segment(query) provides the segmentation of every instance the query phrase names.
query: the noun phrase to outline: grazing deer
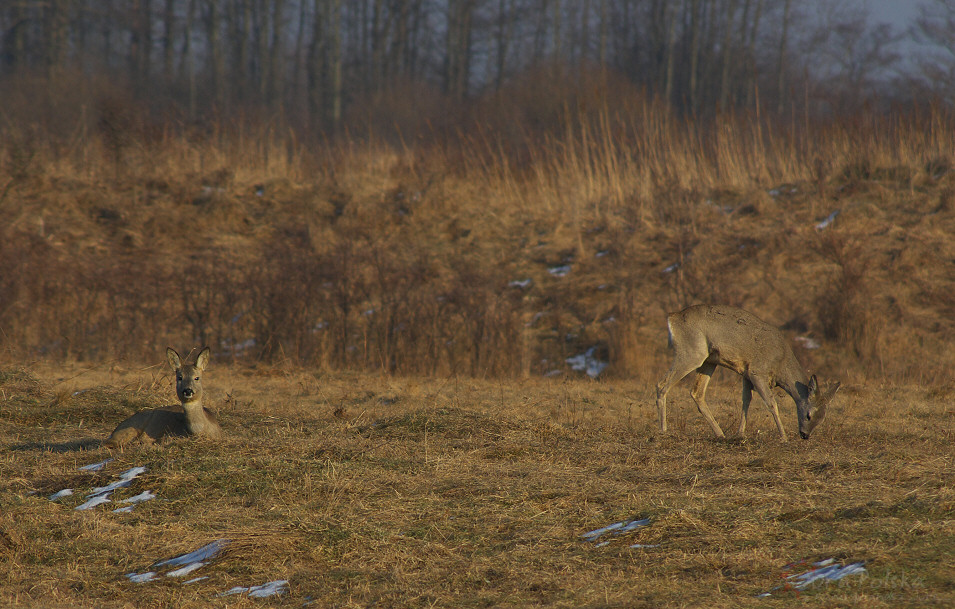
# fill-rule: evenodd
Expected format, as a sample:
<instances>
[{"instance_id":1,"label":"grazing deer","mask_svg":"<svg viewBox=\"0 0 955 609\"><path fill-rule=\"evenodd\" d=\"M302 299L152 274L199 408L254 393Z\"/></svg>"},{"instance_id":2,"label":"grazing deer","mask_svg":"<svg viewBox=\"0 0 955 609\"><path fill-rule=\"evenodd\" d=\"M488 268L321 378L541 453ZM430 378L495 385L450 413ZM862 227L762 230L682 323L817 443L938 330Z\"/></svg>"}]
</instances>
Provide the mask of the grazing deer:
<instances>
[{"instance_id":1,"label":"grazing deer","mask_svg":"<svg viewBox=\"0 0 955 609\"><path fill-rule=\"evenodd\" d=\"M135 413L118 425L104 444L111 447L121 447L131 443L151 444L168 435L177 436L196 435L217 439L221 437L221 429L214 414L202 406L203 389L201 383L201 376L210 358L210 350L207 346L198 355L194 363L183 364L179 355L173 348L167 348L167 360L176 373L176 390L183 411L170 409L173 407L145 410Z\"/></svg>"},{"instance_id":2,"label":"grazing deer","mask_svg":"<svg viewBox=\"0 0 955 609\"><path fill-rule=\"evenodd\" d=\"M754 388L771 412L782 441L787 440L772 390L777 385L791 396L796 404L799 434L806 440L823 419L827 408L839 386L838 382L821 394L814 374L809 380L780 330L750 313L735 307L716 305L695 305L667 316L670 345L674 348L674 359L670 369L657 386L657 405L661 432L666 432L666 395L674 385L695 369L697 376L691 394L700 412L719 438L725 435L705 404L705 392L712 375L718 365L734 371L743 377L742 414L738 435L745 433L749 406Z\"/></svg>"}]
</instances>

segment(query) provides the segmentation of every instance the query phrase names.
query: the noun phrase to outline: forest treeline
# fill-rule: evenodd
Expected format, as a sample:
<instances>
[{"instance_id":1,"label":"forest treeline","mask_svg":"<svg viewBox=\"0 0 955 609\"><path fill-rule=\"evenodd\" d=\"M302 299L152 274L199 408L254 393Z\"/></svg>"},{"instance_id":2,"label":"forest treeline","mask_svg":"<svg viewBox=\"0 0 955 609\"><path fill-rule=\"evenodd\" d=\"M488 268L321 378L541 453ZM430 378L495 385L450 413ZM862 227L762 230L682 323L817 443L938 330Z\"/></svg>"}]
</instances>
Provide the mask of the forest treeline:
<instances>
[{"instance_id":1,"label":"forest treeline","mask_svg":"<svg viewBox=\"0 0 955 609\"><path fill-rule=\"evenodd\" d=\"M931 0L909 33L872 21L858 3L845 1L795 2L791 0L165 0L51 0L47 2L4 2L0 8L0 74L8 92L28 75L61 88L53 92L74 96L95 76L165 111L175 108L186 119L254 113L287 120L301 128L330 132L376 120L401 129L404 116L398 105L439 124L469 100L495 93L513 99L515 80L537 87L556 87L572 75L609 71L647 95L695 116L742 110L786 116L847 111L876 98L901 104L951 91L951 60L932 56L903 62L897 48L902 39L914 39L943 54L954 47L952 0ZM569 69L532 76L555 64Z\"/></svg>"}]
</instances>

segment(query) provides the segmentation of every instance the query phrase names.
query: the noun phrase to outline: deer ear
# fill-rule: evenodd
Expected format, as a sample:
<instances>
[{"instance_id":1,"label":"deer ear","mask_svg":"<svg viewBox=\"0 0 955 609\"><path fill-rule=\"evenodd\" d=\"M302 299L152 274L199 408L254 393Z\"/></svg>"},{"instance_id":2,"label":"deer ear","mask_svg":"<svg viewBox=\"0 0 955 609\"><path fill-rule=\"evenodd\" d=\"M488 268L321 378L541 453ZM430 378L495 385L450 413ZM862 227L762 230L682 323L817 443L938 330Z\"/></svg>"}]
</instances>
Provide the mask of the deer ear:
<instances>
[{"instance_id":1,"label":"deer ear","mask_svg":"<svg viewBox=\"0 0 955 609\"><path fill-rule=\"evenodd\" d=\"M818 389L818 384L816 376L812 375L809 382L808 389L810 395L815 394Z\"/></svg>"},{"instance_id":2,"label":"deer ear","mask_svg":"<svg viewBox=\"0 0 955 609\"><path fill-rule=\"evenodd\" d=\"M196 361L196 367L201 371L205 369L208 362L210 358L211 352L209 347L205 347L199 354Z\"/></svg>"},{"instance_id":3,"label":"deer ear","mask_svg":"<svg viewBox=\"0 0 955 609\"><path fill-rule=\"evenodd\" d=\"M170 347L167 347L167 359L171 367L175 370L179 369L181 366L181 359L179 355L175 350Z\"/></svg>"}]
</instances>

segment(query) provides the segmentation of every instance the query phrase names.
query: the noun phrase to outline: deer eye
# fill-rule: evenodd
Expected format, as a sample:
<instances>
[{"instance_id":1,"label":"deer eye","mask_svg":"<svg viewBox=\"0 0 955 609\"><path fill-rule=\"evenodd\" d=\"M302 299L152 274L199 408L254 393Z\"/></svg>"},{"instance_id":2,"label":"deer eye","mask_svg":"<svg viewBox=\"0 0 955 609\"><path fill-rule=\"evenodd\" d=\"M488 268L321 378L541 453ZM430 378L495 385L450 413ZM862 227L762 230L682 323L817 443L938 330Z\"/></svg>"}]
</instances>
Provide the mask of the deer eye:
<instances>
[{"instance_id":1,"label":"deer eye","mask_svg":"<svg viewBox=\"0 0 955 609\"><path fill-rule=\"evenodd\" d=\"M201 377L197 376L195 377L194 378L195 381L199 381Z\"/></svg>"}]
</instances>

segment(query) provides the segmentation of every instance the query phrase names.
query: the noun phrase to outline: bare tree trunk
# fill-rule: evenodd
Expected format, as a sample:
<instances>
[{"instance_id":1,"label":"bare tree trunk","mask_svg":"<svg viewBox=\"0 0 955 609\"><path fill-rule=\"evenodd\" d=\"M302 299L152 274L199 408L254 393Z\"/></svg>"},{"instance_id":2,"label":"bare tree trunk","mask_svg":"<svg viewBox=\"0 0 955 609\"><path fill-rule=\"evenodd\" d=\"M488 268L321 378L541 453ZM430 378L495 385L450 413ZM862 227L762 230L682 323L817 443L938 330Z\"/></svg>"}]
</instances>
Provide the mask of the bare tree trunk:
<instances>
[{"instance_id":1,"label":"bare tree trunk","mask_svg":"<svg viewBox=\"0 0 955 609\"><path fill-rule=\"evenodd\" d=\"M342 27L342 14L341 0L328 0L329 44L327 70L329 75L327 89L326 120L336 131L340 125L342 117L343 75L343 55L341 31Z\"/></svg>"},{"instance_id":2,"label":"bare tree trunk","mask_svg":"<svg viewBox=\"0 0 955 609\"><path fill-rule=\"evenodd\" d=\"M406 55L407 66L406 71L409 80L414 80L418 77L419 62L419 58L422 52L420 39L422 28L423 4L423 0L413 0L412 8L410 16L410 37L408 42L409 46Z\"/></svg>"},{"instance_id":3,"label":"bare tree trunk","mask_svg":"<svg viewBox=\"0 0 955 609\"><path fill-rule=\"evenodd\" d=\"M256 24L258 80L258 99L264 103L269 100L271 78L270 43L270 35L269 20L271 16L270 3L266 0L256 0L256 14L253 19Z\"/></svg>"},{"instance_id":4,"label":"bare tree trunk","mask_svg":"<svg viewBox=\"0 0 955 609\"><path fill-rule=\"evenodd\" d=\"M387 21L384 15L384 0L374 0L372 10L372 16L370 37L371 49L371 64L370 68L371 80L368 84L371 91L381 91L385 77L384 59L385 41L387 37Z\"/></svg>"},{"instance_id":5,"label":"bare tree trunk","mask_svg":"<svg viewBox=\"0 0 955 609\"><path fill-rule=\"evenodd\" d=\"M719 108L721 111L726 110L729 98L731 65L735 60L735 53L731 48L733 44L732 37L734 30L733 26L735 22L736 0L727 0L723 22L723 35L721 47L722 65L720 83Z\"/></svg>"},{"instance_id":6,"label":"bare tree trunk","mask_svg":"<svg viewBox=\"0 0 955 609\"><path fill-rule=\"evenodd\" d=\"M688 71L689 71L689 105L691 113L696 113L698 108L699 101L698 96L698 74L701 43L701 23L702 19L701 0L691 0L690 7L690 24L691 30L690 51Z\"/></svg>"},{"instance_id":7,"label":"bare tree trunk","mask_svg":"<svg viewBox=\"0 0 955 609\"><path fill-rule=\"evenodd\" d=\"M598 63L602 68L606 66L608 57L607 54L608 42L609 20L608 0L598 0L599 4L599 18L597 39L596 58Z\"/></svg>"},{"instance_id":8,"label":"bare tree trunk","mask_svg":"<svg viewBox=\"0 0 955 609\"><path fill-rule=\"evenodd\" d=\"M396 0L395 5L395 15L392 17L396 20L395 30L395 34L391 44L391 51L389 54L389 61L390 67L388 71L391 77L401 74L404 74L406 66L406 53L408 49L408 41L410 33L409 25L411 4L408 0Z\"/></svg>"},{"instance_id":9,"label":"bare tree trunk","mask_svg":"<svg viewBox=\"0 0 955 609\"><path fill-rule=\"evenodd\" d=\"M181 71L185 73L185 76L188 83L188 100L189 116L190 120L195 120L197 115L197 101L195 61L192 40L192 34L197 0L189 0L189 2L184 30L184 46L182 56L182 67Z\"/></svg>"},{"instance_id":10,"label":"bare tree trunk","mask_svg":"<svg viewBox=\"0 0 955 609\"><path fill-rule=\"evenodd\" d=\"M224 112L226 100L225 56L223 46L221 28L222 21L220 11L219 0L208 0L206 20L207 32L207 39L209 47L212 78L213 98L218 112Z\"/></svg>"},{"instance_id":11,"label":"bare tree trunk","mask_svg":"<svg viewBox=\"0 0 955 609\"><path fill-rule=\"evenodd\" d=\"M571 51L575 55L574 60L580 62L584 61L589 53L590 39L590 34L591 0L583 0L580 5L580 12L579 17L576 21L577 29L575 44L576 49Z\"/></svg>"},{"instance_id":12,"label":"bare tree trunk","mask_svg":"<svg viewBox=\"0 0 955 609\"><path fill-rule=\"evenodd\" d=\"M25 48L25 34L27 19L27 8L25 3L15 3L13 6L13 25L7 30L8 34L11 38L9 63L16 69L22 68L26 61Z\"/></svg>"},{"instance_id":13,"label":"bare tree trunk","mask_svg":"<svg viewBox=\"0 0 955 609\"><path fill-rule=\"evenodd\" d=\"M507 58L511 45L516 20L512 14L514 1L498 0L498 12L494 30L495 53L495 88L500 90L506 72Z\"/></svg>"},{"instance_id":14,"label":"bare tree trunk","mask_svg":"<svg viewBox=\"0 0 955 609\"><path fill-rule=\"evenodd\" d=\"M783 21L781 25L782 29L780 38L777 69L777 114L782 114L784 109L785 91L785 72L787 68L786 57L786 53L787 37L790 24L790 16L791 0L785 0L783 12Z\"/></svg>"},{"instance_id":15,"label":"bare tree trunk","mask_svg":"<svg viewBox=\"0 0 955 609\"><path fill-rule=\"evenodd\" d=\"M546 35L548 27L548 18L550 11L551 0L539 0L539 7L537 11L537 18L534 31L532 58L533 63L539 62L543 57L545 49L546 39Z\"/></svg>"},{"instance_id":16,"label":"bare tree trunk","mask_svg":"<svg viewBox=\"0 0 955 609\"><path fill-rule=\"evenodd\" d=\"M136 26L139 31L137 36L140 44L137 55L136 63L137 79L143 85L149 85L151 82L151 70L152 66L151 59L153 42L152 31L152 0L140 0L140 11L136 18Z\"/></svg>"},{"instance_id":17,"label":"bare tree trunk","mask_svg":"<svg viewBox=\"0 0 955 609\"><path fill-rule=\"evenodd\" d=\"M44 23L46 42L46 65L48 77L52 83L58 78L64 65L67 33L72 0L52 0L47 8Z\"/></svg>"},{"instance_id":18,"label":"bare tree trunk","mask_svg":"<svg viewBox=\"0 0 955 609\"><path fill-rule=\"evenodd\" d=\"M172 82L173 78L174 44L175 4L175 0L166 0L163 21L164 26L162 43L163 47L163 79L167 86Z\"/></svg>"},{"instance_id":19,"label":"bare tree trunk","mask_svg":"<svg viewBox=\"0 0 955 609\"><path fill-rule=\"evenodd\" d=\"M665 2L665 37L666 43L665 72L663 80L664 84L664 94L663 98L670 104L673 99L675 63L675 43L676 13L675 9L670 8L668 3Z\"/></svg>"},{"instance_id":20,"label":"bare tree trunk","mask_svg":"<svg viewBox=\"0 0 955 609\"><path fill-rule=\"evenodd\" d=\"M306 0L299 0L298 26L296 36L294 57L292 75L292 98L300 101L303 88L302 81L302 67L304 59L306 11L308 3Z\"/></svg>"},{"instance_id":21,"label":"bare tree trunk","mask_svg":"<svg viewBox=\"0 0 955 609\"><path fill-rule=\"evenodd\" d=\"M283 18L282 20L284 0L272 0L274 13L272 19L273 32L272 37L272 44L269 55L270 70L271 76L269 88L268 102L274 112L281 112L283 107L283 99L285 83L285 78L283 57L284 53L283 42Z\"/></svg>"},{"instance_id":22,"label":"bare tree trunk","mask_svg":"<svg viewBox=\"0 0 955 609\"><path fill-rule=\"evenodd\" d=\"M556 58L560 58L563 46L562 15L562 4L561 0L554 0L553 5L554 8L552 22L552 55Z\"/></svg>"},{"instance_id":23,"label":"bare tree trunk","mask_svg":"<svg viewBox=\"0 0 955 609\"><path fill-rule=\"evenodd\" d=\"M446 41L445 90L451 96L458 99L464 98L467 94L470 77L472 23L474 4L474 0L460 0L451 2L449 8Z\"/></svg>"},{"instance_id":24,"label":"bare tree trunk","mask_svg":"<svg viewBox=\"0 0 955 609\"><path fill-rule=\"evenodd\" d=\"M758 82L756 55L756 43L761 19L764 0L755 0L756 2L754 15L747 44L747 50L749 69L749 81L746 90L746 107L752 108L756 102L756 93Z\"/></svg>"},{"instance_id":25,"label":"bare tree trunk","mask_svg":"<svg viewBox=\"0 0 955 609\"><path fill-rule=\"evenodd\" d=\"M341 122L342 104L342 59L343 55L341 45L342 11L341 0L317 0L315 8L315 18L313 30L313 36L308 64L311 112L326 129L336 130Z\"/></svg>"},{"instance_id":26,"label":"bare tree trunk","mask_svg":"<svg viewBox=\"0 0 955 609\"><path fill-rule=\"evenodd\" d=\"M237 39L237 68L234 72L234 78L239 98L244 101L248 98L252 84L251 74L253 74L251 56L251 44L253 37L253 13L252 0L239 0L241 12L241 18L237 13L235 18L240 21L235 28L235 35Z\"/></svg>"}]
</instances>

